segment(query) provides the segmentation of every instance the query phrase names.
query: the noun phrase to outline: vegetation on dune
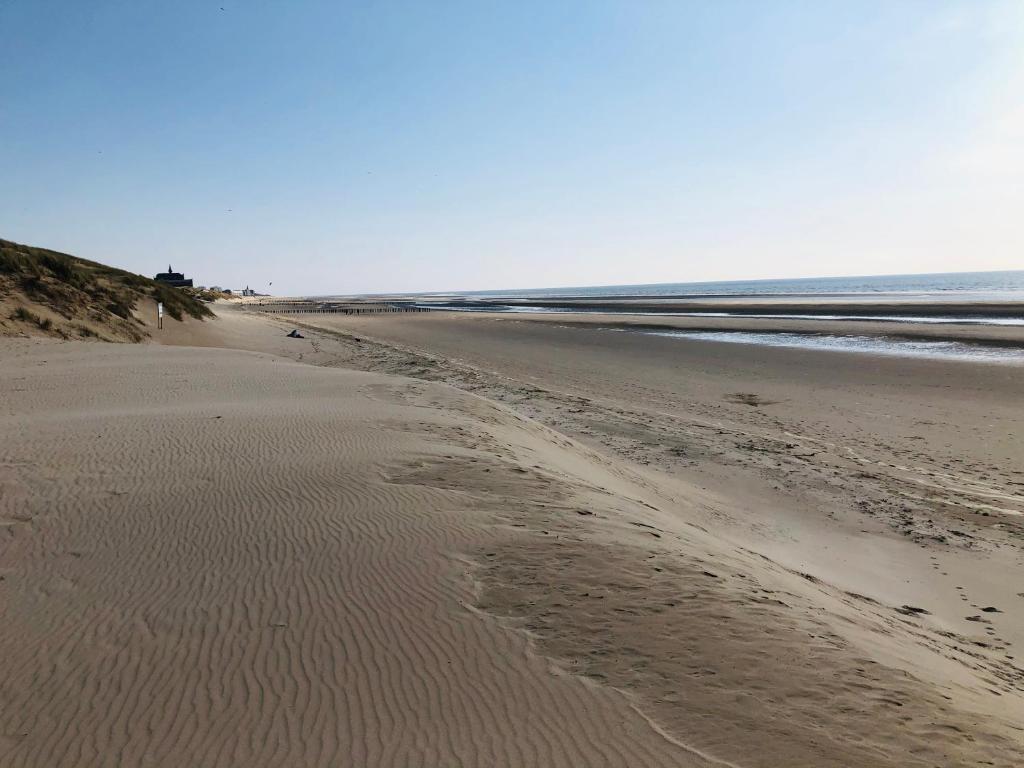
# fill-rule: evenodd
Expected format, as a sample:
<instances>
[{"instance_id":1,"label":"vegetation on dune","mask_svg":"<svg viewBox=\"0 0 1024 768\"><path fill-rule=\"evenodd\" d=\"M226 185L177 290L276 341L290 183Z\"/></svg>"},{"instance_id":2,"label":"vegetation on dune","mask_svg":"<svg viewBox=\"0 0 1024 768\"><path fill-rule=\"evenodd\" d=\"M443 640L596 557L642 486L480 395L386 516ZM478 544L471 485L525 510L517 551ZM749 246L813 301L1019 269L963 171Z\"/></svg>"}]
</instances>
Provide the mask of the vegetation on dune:
<instances>
[{"instance_id":1,"label":"vegetation on dune","mask_svg":"<svg viewBox=\"0 0 1024 768\"><path fill-rule=\"evenodd\" d=\"M177 290L183 292L197 300L209 304L221 299L230 299L234 296L229 292L202 287L185 287L176 289Z\"/></svg>"},{"instance_id":2,"label":"vegetation on dune","mask_svg":"<svg viewBox=\"0 0 1024 768\"><path fill-rule=\"evenodd\" d=\"M34 324L44 331L49 331L52 327L52 321L47 318L43 318L27 309L19 306L11 315L11 319Z\"/></svg>"},{"instance_id":3,"label":"vegetation on dune","mask_svg":"<svg viewBox=\"0 0 1024 768\"><path fill-rule=\"evenodd\" d=\"M215 298L164 285L148 278L109 266L46 249L0 240L0 297L17 295L70 321L78 321L64 328L24 307L19 307L9 316L11 320L36 326L41 330L67 336L66 330L73 330L80 336L98 336L80 321L85 321L111 328L118 335L137 341L146 336L133 312L141 300L152 299L163 303L166 314L177 321L187 316L199 319L213 315L205 303Z\"/></svg>"}]
</instances>

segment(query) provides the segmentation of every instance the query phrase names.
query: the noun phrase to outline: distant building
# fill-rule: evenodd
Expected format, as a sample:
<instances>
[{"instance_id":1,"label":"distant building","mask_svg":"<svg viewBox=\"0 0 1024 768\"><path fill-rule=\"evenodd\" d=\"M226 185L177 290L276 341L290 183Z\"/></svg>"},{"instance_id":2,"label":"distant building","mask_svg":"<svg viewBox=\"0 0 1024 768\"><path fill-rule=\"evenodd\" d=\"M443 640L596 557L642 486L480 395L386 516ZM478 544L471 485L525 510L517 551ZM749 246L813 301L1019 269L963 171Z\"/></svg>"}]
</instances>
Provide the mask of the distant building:
<instances>
[{"instance_id":1,"label":"distant building","mask_svg":"<svg viewBox=\"0 0 1024 768\"><path fill-rule=\"evenodd\" d=\"M241 291L241 295L245 297L252 297L256 296L255 290L250 288L247 286Z\"/></svg>"},{"instance_id":2,"label":"distant building","mask_svg":"<svg viewBox=\"0 0 1024 768\"><path fill-rule=\"evenodd\" d=\"M193 279L186 279L182 273L174 272L169 264L168 269L166 273L158 273L154 279L158 282L166 284L175 287L193 287Z\"/></svg>"}]
</instances>

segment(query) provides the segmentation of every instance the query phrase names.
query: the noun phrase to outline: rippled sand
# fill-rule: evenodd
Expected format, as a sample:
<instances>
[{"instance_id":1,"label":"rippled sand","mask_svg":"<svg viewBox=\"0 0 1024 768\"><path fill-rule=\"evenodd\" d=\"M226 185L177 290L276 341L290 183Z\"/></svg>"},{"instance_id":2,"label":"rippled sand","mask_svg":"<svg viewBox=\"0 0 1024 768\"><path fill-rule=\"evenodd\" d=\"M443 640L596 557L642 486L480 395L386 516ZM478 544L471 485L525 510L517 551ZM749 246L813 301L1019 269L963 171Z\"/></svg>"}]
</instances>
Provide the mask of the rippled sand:
<instances>
[{"instance_id":1,"label":"rippled sand","mask_svg":"<svg viewBox=\"0 0 1024 768\"><path fill-rule=\"evenodd\" d=\"M915 765L1020 764L1020 681L1008 665L904 608L852 593L767 557L708 527L698 487L691 498L613 454L601 453L490 400L439 382L337 368L353 341L287 340L273 323L237 318L210 322L222 341L267 351L2 340L0 376L0 599L4 616L0 634L0 765L5 766L490 766ZM279 356L316 358L321 367Z\"/></svg>"}]
</instances>

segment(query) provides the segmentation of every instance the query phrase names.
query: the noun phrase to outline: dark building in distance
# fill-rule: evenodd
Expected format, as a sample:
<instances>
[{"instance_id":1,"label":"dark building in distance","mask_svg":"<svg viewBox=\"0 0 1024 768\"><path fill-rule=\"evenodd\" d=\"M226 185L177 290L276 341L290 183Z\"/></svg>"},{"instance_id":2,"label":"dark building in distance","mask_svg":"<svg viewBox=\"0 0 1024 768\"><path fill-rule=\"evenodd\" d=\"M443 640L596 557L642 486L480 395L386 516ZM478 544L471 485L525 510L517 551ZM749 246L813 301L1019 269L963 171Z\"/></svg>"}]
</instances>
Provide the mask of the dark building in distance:
<instances>
[{"instance_id":1,"label":"dark building in distance","mask_svg":"<svg viewBox=\"0 0 1024 768\"><path fill-rule=\"evenodd\" d=\"M166 284L175 287L193 287L193 280L185 278L183 273L174 272L169 264L168 269L166 273L158 273L154 279L158 282Z\"/></svg>"}]
</instances>

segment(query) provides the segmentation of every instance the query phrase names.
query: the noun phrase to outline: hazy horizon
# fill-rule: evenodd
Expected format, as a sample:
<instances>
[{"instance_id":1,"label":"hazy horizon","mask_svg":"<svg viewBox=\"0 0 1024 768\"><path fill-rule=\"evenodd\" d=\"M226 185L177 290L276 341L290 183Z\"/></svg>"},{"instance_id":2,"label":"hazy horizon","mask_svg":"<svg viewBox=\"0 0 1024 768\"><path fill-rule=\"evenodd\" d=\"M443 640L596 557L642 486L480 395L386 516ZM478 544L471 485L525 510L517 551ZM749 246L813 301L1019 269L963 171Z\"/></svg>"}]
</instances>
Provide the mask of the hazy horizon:
<instances>
[{"instance_id":1,"label":"hazy horizon","mask_svg":"<svg viewBox=\"0 0 1024 768\"><path fill-rule=\"evenodd\" d=\"M201 283L296 295L469 291L996 271L1019 268L1024 242L1019 212L1024 184L1024 6L1011 0L835 4L788 2L521 4L512 5L383 3L370 6L314 0L286 4L192 1L174 4L8 0L0 5L0 22L10 34L0 54L0 163L7 183L0 189L0 237L67 252L151 275L171 264Z\"/></svg>"}]
</instances>

